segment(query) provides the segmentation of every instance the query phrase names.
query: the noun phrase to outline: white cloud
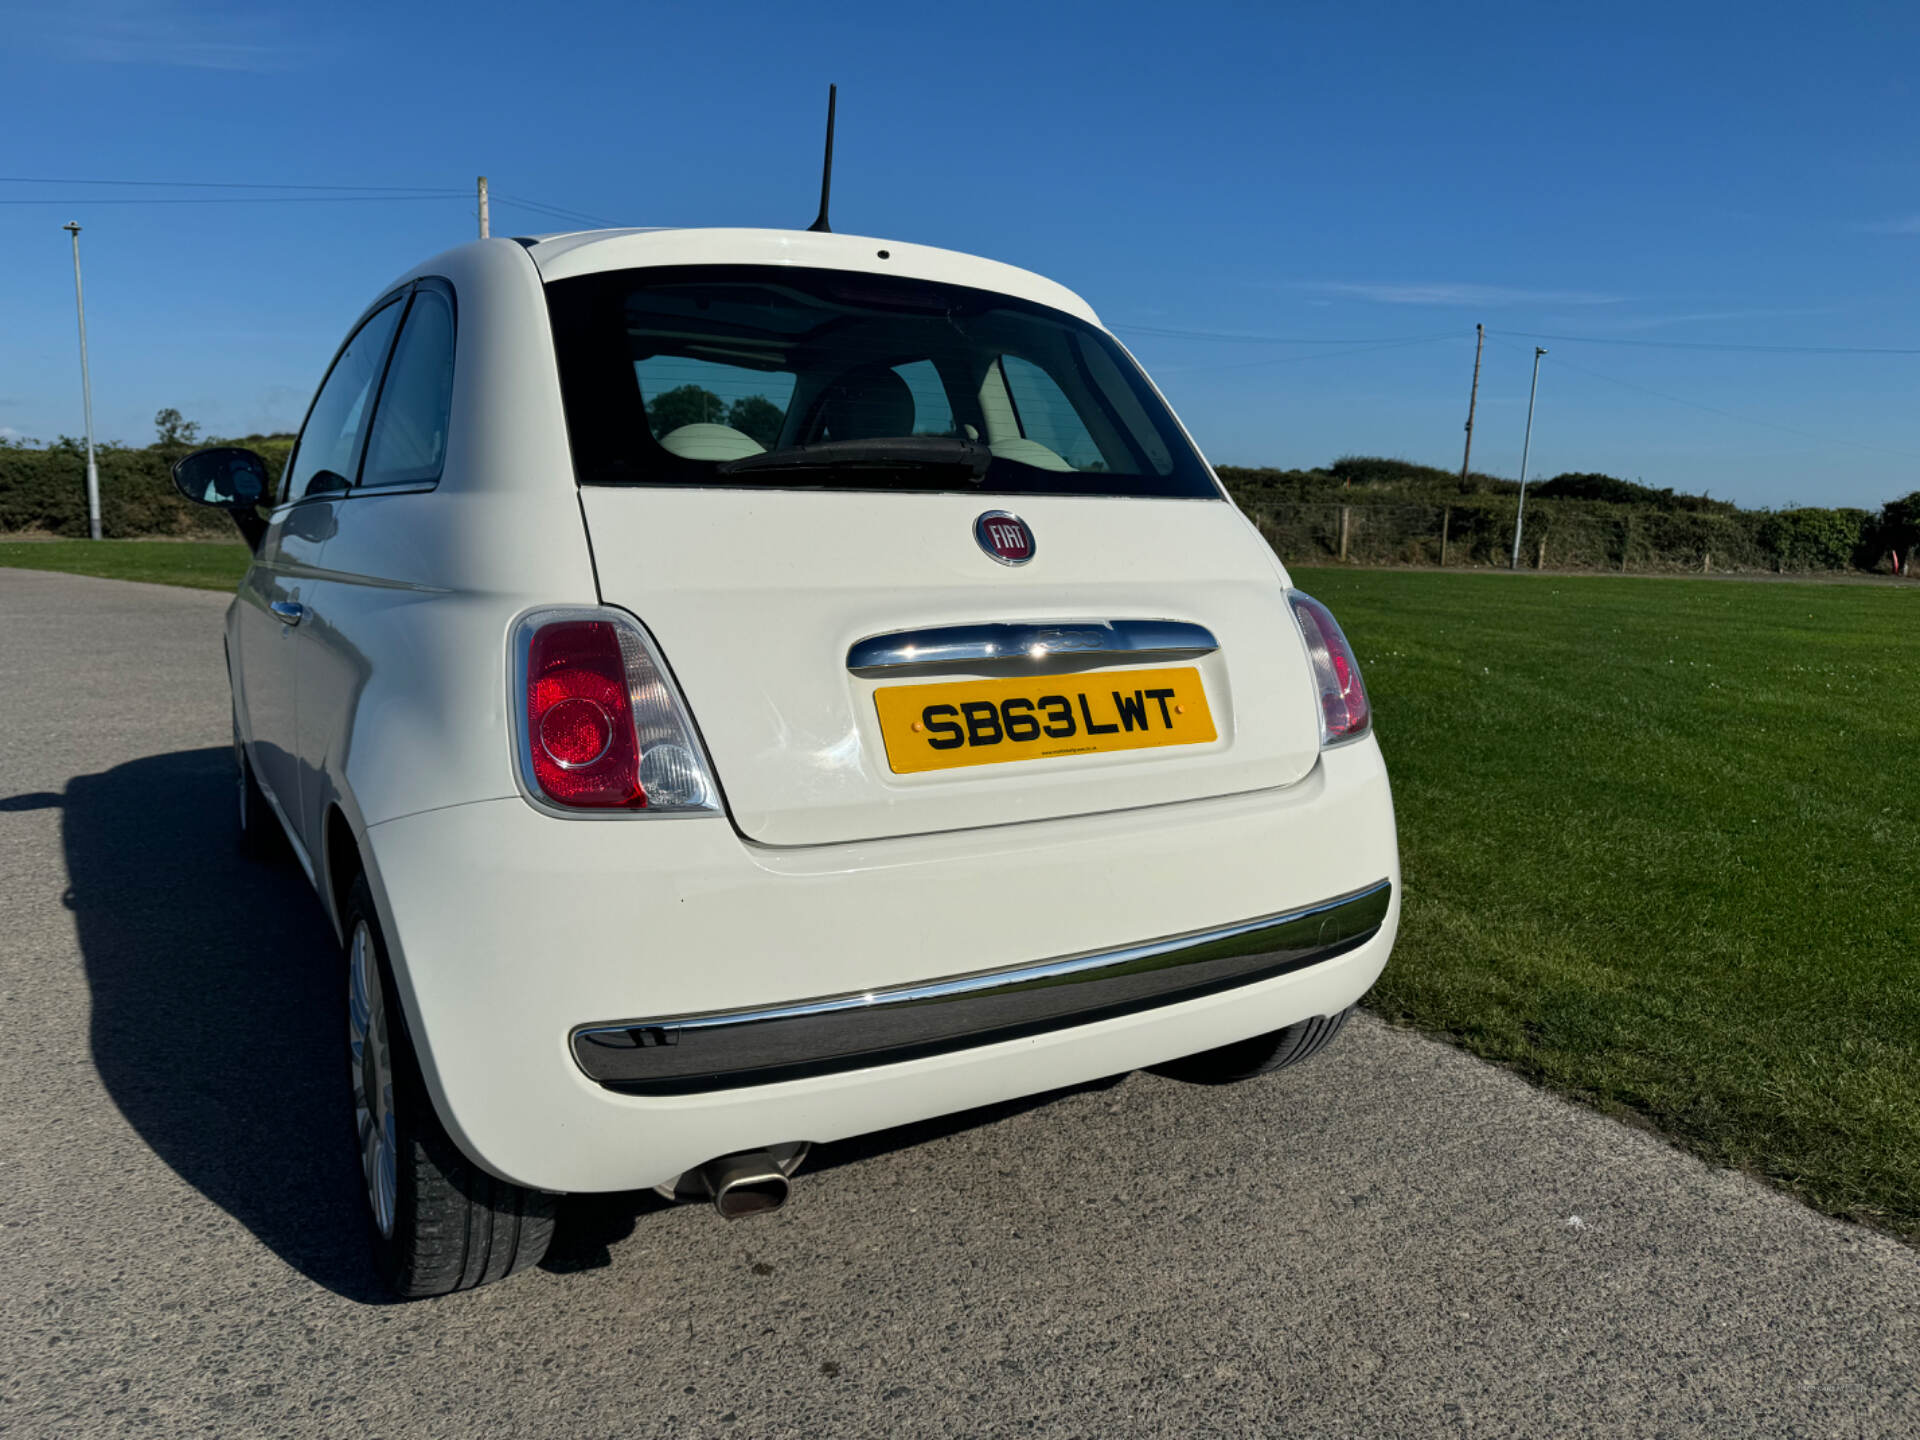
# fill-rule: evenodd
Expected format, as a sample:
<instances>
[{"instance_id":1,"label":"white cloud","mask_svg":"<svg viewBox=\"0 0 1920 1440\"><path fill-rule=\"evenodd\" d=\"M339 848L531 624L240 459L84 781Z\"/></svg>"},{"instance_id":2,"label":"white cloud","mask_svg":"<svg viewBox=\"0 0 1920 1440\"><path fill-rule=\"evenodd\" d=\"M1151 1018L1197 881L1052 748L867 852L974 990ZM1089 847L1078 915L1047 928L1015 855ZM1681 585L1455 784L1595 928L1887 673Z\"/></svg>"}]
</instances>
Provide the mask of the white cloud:
<instances>
[{"instance_id":1,"label":"white cloud","mask_svg":"<svg viewBox=\"0 0 1920 1440\"><path fill-rule=\"evenodd\" d=\"M36 40L62 58L86 62L234 71L270 71L285 68L296 51L277 20L248 7L183 3L145 3L138 0L78 0L65 6L41 10L24 29L26 38Z\"/></svg>"},{"instance_id":2,"label":"white cloud","mask_svg":"<svg viewBox=\"0 0 1920 1440\"><path fill-rule=\"evenodd\" d=\"M1536 290L1484 284L1434 282L1424 283L1316 282L1300 287L1321 294L1385 304L1436 306L1562 305L1601 306L1621 303L1624 297L1574 290Z\"/></svg>"},{"instance_id":3,"label":"white cloud","mask_svg":"<svg viewBox=\"0 0 1920 1440\"><path fill-rule=\"evenodd\" d=\"M1760 308L1641 317L1605 322L1612 330L1624 332L1654 329L1674 325L1735 320L1764 319L1826 315L1834 313L1833 307L1796 307L1792 308Z\"/></svg>"}]
</instances>

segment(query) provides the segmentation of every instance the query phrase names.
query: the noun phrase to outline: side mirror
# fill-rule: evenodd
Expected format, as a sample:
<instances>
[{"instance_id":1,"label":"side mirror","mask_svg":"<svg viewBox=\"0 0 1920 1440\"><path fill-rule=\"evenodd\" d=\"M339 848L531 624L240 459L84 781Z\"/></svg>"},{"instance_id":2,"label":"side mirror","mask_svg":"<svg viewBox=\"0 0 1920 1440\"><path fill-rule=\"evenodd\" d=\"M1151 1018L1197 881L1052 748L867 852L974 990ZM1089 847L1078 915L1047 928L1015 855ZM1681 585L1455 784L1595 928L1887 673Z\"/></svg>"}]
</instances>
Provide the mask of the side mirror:
<instances>
[{"instance_id":1,"label":"side mirror","mask_svg":"<svg viewBox=\"0 0 1920 1440\"><path fill-rule=\"evenodd\" d=\"M268 526L254 507L270 499L271 481L265 460L256 453L241 447L214 447L189 454L173 464L171 471L175 486L188 501L226 510L251 550L257 551Z\"/></svg>"},{"instance_id":2,"label":"side mirror","mask_svg":"<svg viewBox=\"0 0 1920 1440\"><path fill-rule=\"evenodd\" d=\"M195 452L175 462L171 473L175 485L184 498L195 503L230 510L249 509L269 498L270 478L265 460L255 452L239 447L216 447Z\"/></svg>"}]
</instances>

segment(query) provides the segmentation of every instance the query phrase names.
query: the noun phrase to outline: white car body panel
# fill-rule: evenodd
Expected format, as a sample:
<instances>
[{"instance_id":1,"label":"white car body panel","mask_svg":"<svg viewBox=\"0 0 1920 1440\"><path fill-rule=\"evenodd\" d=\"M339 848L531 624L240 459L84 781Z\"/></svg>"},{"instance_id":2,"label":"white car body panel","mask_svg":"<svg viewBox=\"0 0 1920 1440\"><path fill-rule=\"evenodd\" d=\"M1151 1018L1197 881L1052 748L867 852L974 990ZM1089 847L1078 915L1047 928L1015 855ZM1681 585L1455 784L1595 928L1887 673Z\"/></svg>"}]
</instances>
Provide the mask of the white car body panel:
<instances>
[{"instance_id":1,"label":"white car body panel","mask_svg":"<svg viewBox=\"0 0 1920 1440\"><path fill-rule=\"evenodd\" d=\"M530 250L545 282L608 270L654 266L734 264L787 265L909 277L975 287L1033 301L1098 326L1098 317L1083 299L1058 283L1016 267L954 251L858 235L757 229L686 228L601 231L544 238Z\"/></svg>"},{"instance_id":2,"label":"white car body panel","mask_svg":"<svg viewBox=\"0 0 1920 1440\"><path fill-rule=\"evenodd\" d=\"M634 231L462 245L407 273L449 284L458 303L452 423L438 485L285 504L227 620L240 735L334 917L357 868L369 876L409 1025L441 1117L469 1156L497 1176L559 1192L654 1185L721 1153L790 1140L822 1141L1115 1073L1343 1010L1367 990L1390 952L1399 916L1397 851L1386 775L1372 736L1326 751L1282 567L1230 502L592 486L576 484L542 283L611 267L776 262L910 276L999 290L1097 323L1089 306L1051 281L971 256L861 237L754 231ZM576 1065L567 1037L579 1025L796 1000L1138 943L1308 906L1387 878L1395 897L1378 935L1332 961L1206 998L928 1058L708 1094L642 1098L602 1088ZM1199 665L1222 737L1173 763L1154 750L897 777L887 773L870 703L873 684L845 672L846 646L870 633L922 624L1133 617L1190 620L1214 629L1222 648ZM652 630L706 738L730 816L557 818L527 803L515 778L507 642L517 617L538 606L627 607ZM984 560L970 536L978 512L1004 506L1024 515L1040 539L1034 563L1013 573ZM265 624L268 592L297 586L308 615L297 628Z\"/></svg>"},{"instance_id":3,"label":"white car body panel","mask_svg":"<svg viewBox=\"0 0 1920 1440\"><path fill-rule=\"evenodd\" d=\"M543 298L537 275L520 246L467 246L431 263L430 272L451 279L460 298L453 404L445 474L432 489L373 491L282 507L282 516L324 510L329 537L314 557L301 632L309 649L302 677L302 716L313 760L303 779L313 796L299 839L315 855L323 852L322 818L329 803L341 806L359 834L368 825L418 811L516 794L506 734L505 639L513 617L535 604L596 603L598 596L571 470Z\"/></svg>"},{"instance_id":4,"label":"white car body panel","mask_svg":"<svg viewBox=\"0 0 1920 1440\"><path fill-rule=\"evenodd\" d=\"M466 1150L503 1178L559 1191L619 1190L660 1183L718 1154L798 1139L820 1142L1122 1072L1344 1009L1365 993L1384 964L1398 926L1398 867L1390 795L1376 743L1369 739L1328 751L1307 781L1287 789L1110 814L854 845L784 849L744 845L723 820L591 825L546 817L518 799L440 810L376 826L368 835L416 1035L424 1037L441 1113ZM1251 918L1348 892L1387 877L1397 898L1377 937L1339 958L1274 980L1113 1020L905 1063L701 1095L640 1098L606 1091L579 1072L566 1048L569 1029L584 1022L811 997L1028 961Z\"/></svg>"},{"instance_id":5,"label":"white car body panel","mask_svg":"<svg viewBox=\"0 0 1920 1440\"><path fill-rule=\"evenodd\" d=\"M324 544L324 503L301 510L289 506L274 518L230 610L228 631L229 665L246 675L244 715L236 704L236 718L249 741L252 763L264 789L298 838L304 839L319 808L299 723L298 690L311 646L307 633L285 623L269 609L273 603L311 601L315 587L315 564Z\"/></svg>"},{"instance_id":6,"label":"white car body panel","mask_svg":"<svg viewBox=\"0 0 1920 1440\"><path fill-rule=\"evenodd\" d=\"M1013 496L1039 540L1033 561L1015 570L986 561L971 534L975 517L1009 497L601 486L582 489L603 594L641 618L662 646L699 723L742 834L768 844L822 844L1100 811L1294 784L1319 755L1320 719L1312 681L1266 546L1224 500ZM1189 664L1200 669L1220 738L1212 743L894 775L890 769L871 696L881 682L847 673L848 646L875 633L962 622L1173 619L1207 626L1222 648ZM1124 686L1125 669L1101 668L1097 679Z\"/></svg>"}]
</instances>

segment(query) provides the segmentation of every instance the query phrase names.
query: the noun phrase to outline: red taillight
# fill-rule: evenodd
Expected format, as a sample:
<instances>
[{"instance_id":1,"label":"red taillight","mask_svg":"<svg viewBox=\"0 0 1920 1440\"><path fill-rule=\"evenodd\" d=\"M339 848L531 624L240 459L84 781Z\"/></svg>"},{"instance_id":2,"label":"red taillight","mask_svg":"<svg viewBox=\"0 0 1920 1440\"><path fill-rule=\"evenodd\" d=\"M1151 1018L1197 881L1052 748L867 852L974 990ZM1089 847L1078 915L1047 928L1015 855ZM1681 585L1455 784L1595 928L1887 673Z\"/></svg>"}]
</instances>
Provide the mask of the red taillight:
<instances>
[{"instance_id":1,"label":"red taillight","mask_svg":"<svg viewBox=\"0 0 1920 1440\"><path fill-rule=\"evenodd\" d=\"M558 606L525 612L511 635L509 662L515 679L513 745L523 792L535 806L647 817L723 812L718 789L686 706L650 637L633 617L608 607Z\"/></svg>"},{"instance_id":2,"label":"red taillight","mask_svg":"<svg viewBox=\"0 0 1920 1440\"><path fill-rule=\"evenodd\" d=\"M1356 658L1341 629L1325 605L1296 590L1289 597L1307 649L1320 699L1324 744L1357 737L1368 731L1371 719L1370 707Z\"/></svg>"},{"instance_id":3,"label":"red taillight","mask_svg":"<svg viewBox=\"0 0 1920 1440\"><path fill-rule=\"evenodd\" d=\"M564 806L640 809L648 802L639 780L640 758L620 637L612 624L598 621L554 621L534 630L529 643L526 674L526 736L535 781L548 798Z\"/></svg>"}]
</instances>

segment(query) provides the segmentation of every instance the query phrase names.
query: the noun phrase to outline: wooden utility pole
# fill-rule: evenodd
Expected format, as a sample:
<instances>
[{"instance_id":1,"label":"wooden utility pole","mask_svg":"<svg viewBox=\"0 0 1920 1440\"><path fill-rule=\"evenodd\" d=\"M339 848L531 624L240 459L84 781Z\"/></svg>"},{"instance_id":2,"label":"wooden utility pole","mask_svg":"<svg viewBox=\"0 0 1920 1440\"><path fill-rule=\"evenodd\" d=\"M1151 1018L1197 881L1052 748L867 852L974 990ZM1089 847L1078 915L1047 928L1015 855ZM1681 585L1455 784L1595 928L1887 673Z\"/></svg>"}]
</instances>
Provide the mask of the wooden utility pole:
<instances>
[{"instance_id":1,"label":"wooden utility pole","mask_svg":"<svg viewBox=\"0 0 1920 1440\"><path fill-rule=\"evenodd\" d=\"M490 234L488 183L487 177L480 175L477 179L478 211L478 234L481 239L489 238Z\"/></svg>"},{"instance_id":2,"label":"wooden utility pole","mask_svg":"<svg viewBox=\"0 0 1920 1440\"><path fill-rule=\"evenodd\" d=\"M1461 480L1463 488L1468 480L1475 410L1477 402L1477 387L1484 336L1484 326L1476 323L1476 348L1468 415L1465 425L1465 442Z\"/></svg>"},{"instance_id":3,"label":"wooden utility pole","mask_svg":"<svg viewBox=\"0 0 1920 1440\"><path fill-rule=\"evenodd\" d=\"M1518 570L1524 515L1524 502L1530 453L1531 426L1533 418L1541 358L1548 352L1543 348L1535 347L1533 371L1520 471L1518 498L1516 510L1516 528L1510 565L1510 570Z\"/></svg>"}]
</instances>

